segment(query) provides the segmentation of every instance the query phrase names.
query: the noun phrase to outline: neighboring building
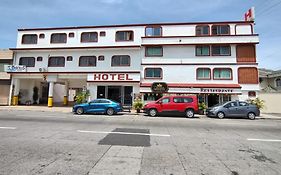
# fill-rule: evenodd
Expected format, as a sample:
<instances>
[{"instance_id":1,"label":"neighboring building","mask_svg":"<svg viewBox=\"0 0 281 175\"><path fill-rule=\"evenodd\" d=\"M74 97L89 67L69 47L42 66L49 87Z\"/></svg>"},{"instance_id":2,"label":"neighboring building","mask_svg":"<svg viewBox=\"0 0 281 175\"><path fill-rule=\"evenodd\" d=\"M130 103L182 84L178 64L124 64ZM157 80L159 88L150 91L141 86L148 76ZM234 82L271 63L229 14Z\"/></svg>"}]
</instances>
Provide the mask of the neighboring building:
<instances>
[{"instance_id":1,"label":"neighboring building","mask_svg":"<svg viewBox=\"0 0 281 175\"><path fill-rule=\"evenodd\" d=\"M259 76L260 88L260 92L259 96L261 99L265 101L265 109L263 109L263 112L274 113L281 113L281 109L278 104L280 103L281 95L281 70L276 71L265 69L259 69Z\"/></svg>"},{"instance_id":2,"label":"neighboring building","mask_svg":"<svg viewBox=\"0 0 281 175\"><path fill-rule=\"evenodd\" d=\"M92 98L109 98L120 102L126 105L131 105L134 98L139 95L146 101L158 99L163 95L174 94L197 94L200 100L207 102L209 106L225 101L237 99L244 100L256 95L259 89L255 45L259 43L258 34L254 34L254 22L233 21L230 22L169 23L96 26L50 28L18 29L17 47L12 49L15 53L14 65L26 65L25 72L16 71L12 72L15 87L13 92L15 105L19 94L21 103L32 101L34 86L39 88L39 101L43 103L49 101L49 107L54 102L64 103L68 100L72 101L75 93L84 89L89 89ZM152 90L153 83L158 90L167 85L168 89L161 92Z\"/></svg>"},{"instance_id":3,"label":"neighboring building","mask_svg":"<svg viewBox=\"0 0 281 175\"><path fill-rule=\"evenodd\" d=\"M12 64L13 56L13 52L9 50L5 49L0 49L0 105L7 105L9 104L9 100L10 86L11 82L10 75L4 71L4 65L8 65Z\"/></svg>"}]
</instances>

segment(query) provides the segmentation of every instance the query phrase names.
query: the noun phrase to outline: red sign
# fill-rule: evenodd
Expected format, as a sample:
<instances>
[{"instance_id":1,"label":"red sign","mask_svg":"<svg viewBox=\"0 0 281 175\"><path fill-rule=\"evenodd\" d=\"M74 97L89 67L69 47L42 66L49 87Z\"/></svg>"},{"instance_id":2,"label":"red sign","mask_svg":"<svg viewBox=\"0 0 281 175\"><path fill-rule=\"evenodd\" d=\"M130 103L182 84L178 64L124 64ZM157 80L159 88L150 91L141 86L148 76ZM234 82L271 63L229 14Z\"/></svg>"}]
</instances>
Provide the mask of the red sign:
<instances>
[{"instance_id":1,"label":"red sign","mask_svg":"<svg viewBox=\"0 0 281 175\"><path fill-rule=\"evenodd\" d=\"M94 73L93 76L93 81L131 81L133 80L129 75L128 73Z\"/></svg>"}]
</instances>

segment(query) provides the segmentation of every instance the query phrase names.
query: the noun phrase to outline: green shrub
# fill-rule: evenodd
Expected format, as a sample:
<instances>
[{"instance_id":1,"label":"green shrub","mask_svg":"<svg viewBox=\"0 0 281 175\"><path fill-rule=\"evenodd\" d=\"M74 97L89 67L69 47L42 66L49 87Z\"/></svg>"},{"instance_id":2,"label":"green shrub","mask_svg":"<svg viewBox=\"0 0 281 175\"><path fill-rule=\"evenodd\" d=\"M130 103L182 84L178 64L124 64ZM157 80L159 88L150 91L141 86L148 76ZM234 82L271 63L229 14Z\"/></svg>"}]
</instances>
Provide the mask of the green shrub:
<instances>
[{"instance_id":1,"label":"green shrub","mask_svg":"<svg viewBox=\"0 0 281 175\"><path fill-rule=\"evenodd\" d=\"M135 110L139 110L143 108L143 101L142 103L141 99L138 98L134 101L133 106L133 107Z\"/></svg>"},{"instance_id":2,"label":"green shrub","mask_svg":"<svg viewBox=\"0 0 281 175\"><path fill-rule=\"evenodd\" d=\"M207 109L207 105L203 102L199 103L198 102L198 106L199 110L206 110Z\"/></svg>"},{"instance_id":3,"label":"green shrub","mask_svg":"<svg viewBox=\"0 0 281 175\"><path fill-rule=\"evenodd\" d=\"M86 103L90 94L89 93L88 89L87 91L84 91L78 92L75 98L76 105L77 104Z\"/></svg>"},{"instance_id":4,"label":"green shrub","mask_svg":"<svg viewBox=\"0 0 281 175\"><path fill-rule=\"evenodd\" d=\"M253 99L250 99L246 100L251 104L252 104L256 105L259 109L264 109L265 107L265 101L260 99L261 98L257 98Z\"/></svg>"}]
</instances>

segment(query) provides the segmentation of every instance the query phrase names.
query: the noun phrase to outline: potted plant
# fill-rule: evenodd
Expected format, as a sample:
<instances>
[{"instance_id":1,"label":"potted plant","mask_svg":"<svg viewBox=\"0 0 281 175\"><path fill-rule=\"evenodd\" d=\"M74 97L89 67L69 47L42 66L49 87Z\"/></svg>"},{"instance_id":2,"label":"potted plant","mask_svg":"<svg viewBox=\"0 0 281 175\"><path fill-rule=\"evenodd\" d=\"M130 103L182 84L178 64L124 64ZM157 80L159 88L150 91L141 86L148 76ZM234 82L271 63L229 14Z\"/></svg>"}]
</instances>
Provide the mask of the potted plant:
<instances>
[{"instance_id":1,"label":"potted plant","mask_svg":"<svg viewBox=\"0 0 281 175\"><path fill-rule=\"evenodd\" d=\"M198 113L201 115L204 115L205 111L207 108L206 104L204 102L200 102L198 105L198 109L199 109Z\"/></svg>"},{"instance_id":2,"label":"potted plant","mask_svg":"<svg viewBox=\"0 0 281 175\"><path fill-rule=\"evenodd\" d=\"M138 98L134 101L133 106L133 108L138 112L136 113L140 113L140 111L143 107L143 102Z\"/></svg>"},{"instance_id":3,"label":"potted plant","mask_svg":"<svg viewBox=\"0 0 281 175\"><path fill-rule=\"evenodd\" d=\"M77 104L86 103L90 94L89 93L88 89L87 91L83 91L78 93L77 94L75 97L75 103Z\"/></svg>"}]
</instances>

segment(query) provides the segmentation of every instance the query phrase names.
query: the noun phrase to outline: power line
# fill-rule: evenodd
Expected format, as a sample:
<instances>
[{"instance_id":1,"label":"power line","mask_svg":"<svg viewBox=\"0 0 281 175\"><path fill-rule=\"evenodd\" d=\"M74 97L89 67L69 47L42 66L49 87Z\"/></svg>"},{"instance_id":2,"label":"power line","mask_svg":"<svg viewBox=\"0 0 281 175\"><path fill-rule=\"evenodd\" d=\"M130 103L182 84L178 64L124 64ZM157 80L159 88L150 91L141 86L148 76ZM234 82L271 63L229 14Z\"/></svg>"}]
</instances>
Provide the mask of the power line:
<instances>
[{"instance_id":1,"label":"power line","mask_svg":"<svg viewBox=\"0 0 281 175\"><path fill-rule=\"evenodd\" d=\"M269 14L267 12L271 13L273 11L269 11L272 9L276 7L281 4L281 1L276 2L278 3L273 4L267 8L266 8L260 12L256 14L258 15L255 16L259 16L263 14Z\"/></svg>"}]
</instances>

